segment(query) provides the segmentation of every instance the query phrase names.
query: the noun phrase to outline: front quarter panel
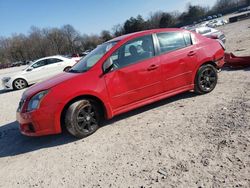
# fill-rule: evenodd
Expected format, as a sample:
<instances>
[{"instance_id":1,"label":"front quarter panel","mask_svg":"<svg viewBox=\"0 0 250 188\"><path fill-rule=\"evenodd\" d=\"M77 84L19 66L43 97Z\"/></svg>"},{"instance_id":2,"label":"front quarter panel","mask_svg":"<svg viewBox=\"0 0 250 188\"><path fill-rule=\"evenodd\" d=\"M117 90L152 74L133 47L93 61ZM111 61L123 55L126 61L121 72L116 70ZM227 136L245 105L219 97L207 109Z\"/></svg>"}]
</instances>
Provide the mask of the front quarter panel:
<instances>
[{"instance_id":1,"label":"front quarter panel","mask_svg":"<svg viewBox=\"0 0 250 188\"><path fill-rule=\"evenodd\" d=\"M55 127L57 133L61 132L60 120L62 111L67 104L74 99L83 96L92 96L96 97L102 101L106 110L108 118L112 117L112 111L109 104L108 99L108 97L105 84L101 71L95 70L89 70L89 71L85 73L81 73L77 76L62 83L52 88L48 95L44 99L41 104L41 106L47 106L48 104L56 109L55 112L55 117L54 121ZM69 74L77 74L79 73L66 73Z\"/></svg>"}]
</instances>

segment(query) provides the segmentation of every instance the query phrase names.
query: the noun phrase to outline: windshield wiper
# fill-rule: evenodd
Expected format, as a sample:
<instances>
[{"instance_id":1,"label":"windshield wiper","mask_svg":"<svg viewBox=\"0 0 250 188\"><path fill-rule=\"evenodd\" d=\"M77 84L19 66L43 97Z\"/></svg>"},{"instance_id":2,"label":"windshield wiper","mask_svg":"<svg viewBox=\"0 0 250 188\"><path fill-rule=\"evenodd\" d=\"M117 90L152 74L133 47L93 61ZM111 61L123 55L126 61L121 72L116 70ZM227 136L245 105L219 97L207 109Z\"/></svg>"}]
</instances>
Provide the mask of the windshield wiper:
<instances>
[{"instance_id":1,"label":"windshield wiper","mask_svg":"<svg viewBox=\"0 0 250 188\"><path fill-rule=\"evenodd\" d=\"M74 73L80 73L81 71L73 69L71 69L67 72Z\"/></svg>"},{"instance_id":2,"label":"windshield wiper","mask_svg":"<svg viewBox=\"0 0 250 188\"><path fill-rule=\"evenodd\" d=\"M71 69L67 72L74 73L82 73L88 71L86 70L79 70Z\"/></svg>"}]
</instances>

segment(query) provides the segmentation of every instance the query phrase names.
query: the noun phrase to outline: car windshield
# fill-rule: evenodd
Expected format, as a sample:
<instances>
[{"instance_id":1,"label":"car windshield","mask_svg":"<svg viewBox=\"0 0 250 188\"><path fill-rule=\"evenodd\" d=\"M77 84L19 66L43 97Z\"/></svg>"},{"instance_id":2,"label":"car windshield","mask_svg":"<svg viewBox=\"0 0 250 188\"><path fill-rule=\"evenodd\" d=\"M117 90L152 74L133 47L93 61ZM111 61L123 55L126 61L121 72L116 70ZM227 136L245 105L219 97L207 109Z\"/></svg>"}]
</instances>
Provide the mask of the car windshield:
<instances>
[{"instance_id":1,"label":"car windshield","mask_svg":"<svg viewBox=\"0 0 250 188\"><path fill-rule=\"evenodd\" d=\"M78 73L85 72L87 71L97 63L101 58L102 57L118 42L116 41L114 42L108 42L100 45L95 49L88 54L88 55L83 58L75 65L69 70L69 72Z\"/></svg>"}]
</instances>

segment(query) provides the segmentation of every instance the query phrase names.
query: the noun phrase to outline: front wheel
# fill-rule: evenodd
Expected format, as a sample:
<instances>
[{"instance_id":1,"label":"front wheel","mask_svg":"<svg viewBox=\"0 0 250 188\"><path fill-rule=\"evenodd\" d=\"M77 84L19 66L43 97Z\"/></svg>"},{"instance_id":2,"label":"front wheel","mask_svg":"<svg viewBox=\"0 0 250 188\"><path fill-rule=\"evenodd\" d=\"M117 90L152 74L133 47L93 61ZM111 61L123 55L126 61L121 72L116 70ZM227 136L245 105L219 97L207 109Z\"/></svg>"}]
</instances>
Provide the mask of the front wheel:
<instances>
[{"instance_id":1,"label":"front wheel","mask_svg":"<svg viewBox=\"0 0 250 188\"><path fill-rule=\"evenodd\" d=\"M18 90L20 90L26 88L28 85L27 81L21 78L17 78L19 79L15 79L13 82L13 89Z\"/></svg>"},{"instance_id":2,"label":"front wheel","mask_svg":"<svg viewBox=\"0 0 250 188\"><path fill-rule=\"evenodd\" d=\"M212 65L208 64L201 66L198 71L195 80L195 92L199 94L205 94L210 92L214 89L217 84L218 77L217 73L217 69Z\"/></svg>"},{"instance_id":3,"label":"front wheel","mask_svg":"<svg viewBox=\"0 0 250 188\"><path fill-rule=\"evenodd\" d=\"M95 101L85 99L77 101L70 105L66 112L65 120L66 128L67 129L69 133L78 138L83 138L88 136L95 132L98 128L99 127L100 115L99 111L98 106L95 102Z\"/></svg>"}]
</instances>

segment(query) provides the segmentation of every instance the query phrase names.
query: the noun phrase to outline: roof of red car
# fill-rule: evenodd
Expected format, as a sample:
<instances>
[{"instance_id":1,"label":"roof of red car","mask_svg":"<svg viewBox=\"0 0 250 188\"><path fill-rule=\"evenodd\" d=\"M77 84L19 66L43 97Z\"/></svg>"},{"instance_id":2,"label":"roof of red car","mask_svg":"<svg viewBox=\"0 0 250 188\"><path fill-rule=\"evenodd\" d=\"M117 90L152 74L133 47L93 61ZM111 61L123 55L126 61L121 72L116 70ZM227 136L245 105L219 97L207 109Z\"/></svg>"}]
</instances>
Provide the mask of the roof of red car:
<instances>
[{"instance_id":1,"label":"roof of red car","mask_svg":"<svg viewBox=\"0 0 250 188\"><path fill-rule=\"evenodd\" d=\"M161 28L163 29L158 29L146 30L132 33L124 35L111 39L109 42L115 41L119 41L125 39L125 38L129 38L133 36L142 36L148 34L156 33L160 32L164 32L179 31L184 31L184 29L178 28Z\"/></svg>"}]
</instances>

